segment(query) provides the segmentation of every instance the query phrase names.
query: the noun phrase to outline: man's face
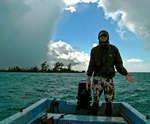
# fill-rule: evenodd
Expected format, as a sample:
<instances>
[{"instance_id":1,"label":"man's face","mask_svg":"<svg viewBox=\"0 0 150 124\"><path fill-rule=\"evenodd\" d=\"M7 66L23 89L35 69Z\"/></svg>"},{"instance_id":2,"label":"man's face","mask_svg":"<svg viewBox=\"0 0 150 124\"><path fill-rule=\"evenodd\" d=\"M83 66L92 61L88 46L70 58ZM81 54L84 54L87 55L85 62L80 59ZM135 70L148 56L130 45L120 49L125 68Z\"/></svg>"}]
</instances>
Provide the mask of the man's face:
<instances>
[{"instance_id":1,"label":"man's face","mask_svg":"<svg viewBox=\"0 0 150 124\"><path fill-rule=\"evenodd\" d=\"M101 35L103 36L99 36L101 37L99 38L101 42L106 42L108 39L107 35Z\"/></svg>"}]
</instances>

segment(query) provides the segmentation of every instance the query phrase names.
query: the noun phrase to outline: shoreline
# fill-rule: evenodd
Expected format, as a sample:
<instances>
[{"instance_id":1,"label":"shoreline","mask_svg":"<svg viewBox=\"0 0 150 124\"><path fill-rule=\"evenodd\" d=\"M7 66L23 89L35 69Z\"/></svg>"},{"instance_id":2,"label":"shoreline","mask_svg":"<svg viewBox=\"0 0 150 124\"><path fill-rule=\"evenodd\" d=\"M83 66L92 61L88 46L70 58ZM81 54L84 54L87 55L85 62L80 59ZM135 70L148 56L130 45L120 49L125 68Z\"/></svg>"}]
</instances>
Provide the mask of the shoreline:
<instances>
[{"instance_id":1,"label":"shoreline","mask_svg":"<svg viewBox=\"0 0 150 124\"><path fill-rule=\"evenodd\" d=\"M10 72L21 73L87 73L85 72L75 72L77 71L73 72L36 72L24 71L1 71L0 69L0 72L7 72L12 73Z\"/></svg>"}]
</instances>

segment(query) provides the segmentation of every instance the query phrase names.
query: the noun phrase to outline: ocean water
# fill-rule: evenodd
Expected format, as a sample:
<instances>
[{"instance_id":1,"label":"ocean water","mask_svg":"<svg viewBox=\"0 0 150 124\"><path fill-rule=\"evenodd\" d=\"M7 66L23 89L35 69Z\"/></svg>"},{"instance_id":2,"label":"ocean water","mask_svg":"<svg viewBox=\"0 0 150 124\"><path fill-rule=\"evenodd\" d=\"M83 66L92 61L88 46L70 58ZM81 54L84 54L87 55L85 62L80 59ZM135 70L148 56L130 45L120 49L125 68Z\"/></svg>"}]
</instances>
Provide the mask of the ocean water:
<instances>
[{"instance_id":1,"label":"ocean water","mask_svg":"<svg viewBox=\"0 0 150 124\"><path fill-rule=\"evenodd\" d=\"M0 72L0 120L2 120L11 115L19 111L21 107L22 108L25 108L39 100L43 98L48 98L52 99L55 98L61 100L65 100L70 103L74 104L78 103L76 98L78 89L78 84L80 80L85 80L86 78L86 74L84 73L18 73L10 72L12 73L4 72ZM115 102L126 102L133 106L135 108L140 112L145 115L150 115L150 73L132 73L132 74L134 78L135 82L132 84L127 81L125 77L117 73L114 79L115 87ZM104 102L104 98L103 94L99 102Z\"/></svg>"}]
</instances>

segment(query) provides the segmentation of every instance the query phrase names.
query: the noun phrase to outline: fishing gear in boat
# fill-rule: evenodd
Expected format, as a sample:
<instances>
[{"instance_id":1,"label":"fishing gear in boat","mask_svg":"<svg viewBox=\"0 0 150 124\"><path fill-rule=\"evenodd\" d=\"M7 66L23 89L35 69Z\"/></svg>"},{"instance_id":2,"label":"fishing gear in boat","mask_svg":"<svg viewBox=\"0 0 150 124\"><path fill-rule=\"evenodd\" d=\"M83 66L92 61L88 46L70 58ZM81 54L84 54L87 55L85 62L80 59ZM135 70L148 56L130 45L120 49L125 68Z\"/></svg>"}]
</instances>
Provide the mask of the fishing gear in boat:
<instances>
[{"instance_id":1,"label":"fishing gear in boat","mask_svg":"<svg viewBox=\"0 0 150 124\"><path fill-rule=\"evenodd\" d=\"M88 91L87 89L86 91L86 80L82 80L79 82L78 89L78 93L77 97L76 97L78 101L77 102L77 109L89 109L90 108L91 100L92 100L90 86Z\"/></svg>"},{"instance_id":2,"label":"fishing gear in boat","mask_svg":"<svg viewBox=\"0 0 150 124\"><path fill-rule=\"evenodd\" d=\"M49 112L54 113L59 113L59 109L58 108L59 104L56 100L56 98L54 98L51 103Z\"/></svg>"}]
</instances>

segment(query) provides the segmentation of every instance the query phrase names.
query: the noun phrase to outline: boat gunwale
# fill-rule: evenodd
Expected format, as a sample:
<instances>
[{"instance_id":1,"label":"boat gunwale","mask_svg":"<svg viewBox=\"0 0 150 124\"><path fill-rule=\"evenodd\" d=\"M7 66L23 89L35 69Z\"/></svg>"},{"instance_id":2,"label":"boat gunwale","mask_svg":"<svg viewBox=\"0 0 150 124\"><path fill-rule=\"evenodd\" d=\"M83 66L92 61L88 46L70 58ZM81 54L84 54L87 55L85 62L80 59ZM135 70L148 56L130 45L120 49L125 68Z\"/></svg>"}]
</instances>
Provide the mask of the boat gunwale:
<instances>
[{"instance_id":1,"label":"boat gunwale","mask_svg":"<svg viewBox=\"0 0 150 124\"><path fill-rule=\"evenodd\" d=\"M47 99L49 98L46 98L42 99L33 104L25 109L21 112L19 112L1 121L0 120L0 124L16 124L16 121L17 122L21 121L22 118L25 122L21 124L26 124L26 121L29 124L31 124L28 122L31 122L37 118L39 113L45 112L49 112L47 111L50 110L51 104L53 100ZM113 105L115 105L115 104L119 106L119 109L116 111L121 111L119 112L123 114L121 114L124 119L127 120L127 118L131 121L127 121L130 123L137 124L150 124L147 120L145 116L139 112L134 108L132 106L125 102L113 102ZM69 104L65 101L59 100L55 100L58 102L67 106L68 104L69 106L74 108L74 112L75 112L76 105L74 104ZM102 103L103 107L105 104L106 103ZM141 120L140 121L140 122L137 121ZM27 118L26 120L24 119ZM72 113L74 114L76 113ZM88 114L87 116L89 116ZM17 123L18 124L20 123Z\"/></svg>"}]
</instances>

